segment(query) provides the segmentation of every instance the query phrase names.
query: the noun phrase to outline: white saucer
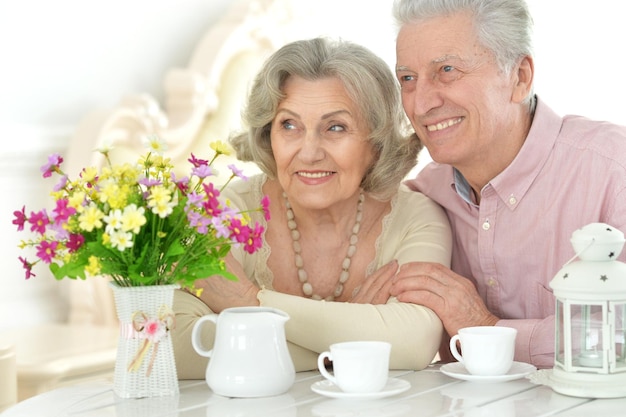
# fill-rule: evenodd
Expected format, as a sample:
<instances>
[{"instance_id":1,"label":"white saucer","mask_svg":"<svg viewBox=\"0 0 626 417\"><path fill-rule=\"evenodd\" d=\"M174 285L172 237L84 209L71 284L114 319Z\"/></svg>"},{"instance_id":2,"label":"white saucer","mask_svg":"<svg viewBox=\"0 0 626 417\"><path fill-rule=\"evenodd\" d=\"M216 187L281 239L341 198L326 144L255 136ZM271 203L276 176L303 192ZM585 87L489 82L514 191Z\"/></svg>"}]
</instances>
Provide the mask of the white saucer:
<instances>
[{"instance_id":1,"label":"white saucer","mask_svg":"<svg viewBox=\"0 0 626 417\"><path fill-rule=\"evenodd\" d=\"M493 376L479 376L470 374L462 364L458 362L444 364L440 369L444 374L457 379L479 382L502 382L514 380L522 378L536 371L536 367L530 364L521 362L514 362L509 372L503 375Z\"/></svg>"},{"instance_id":2,"label":"white saucer","mask_svg":"<svg viewBox=\"0 0 626 417\"><path fill-rule=\"evenodd\" d=\"M382 398L398 394L407 390L410 388L410 383L405 380L394 378L389 378L386 384L381 391L366 393L347 393L328 380L324 380L316 382L311 385L311 390L321 395L333 398L350 398L369 399Z\"/></svg>"}]
</instances>

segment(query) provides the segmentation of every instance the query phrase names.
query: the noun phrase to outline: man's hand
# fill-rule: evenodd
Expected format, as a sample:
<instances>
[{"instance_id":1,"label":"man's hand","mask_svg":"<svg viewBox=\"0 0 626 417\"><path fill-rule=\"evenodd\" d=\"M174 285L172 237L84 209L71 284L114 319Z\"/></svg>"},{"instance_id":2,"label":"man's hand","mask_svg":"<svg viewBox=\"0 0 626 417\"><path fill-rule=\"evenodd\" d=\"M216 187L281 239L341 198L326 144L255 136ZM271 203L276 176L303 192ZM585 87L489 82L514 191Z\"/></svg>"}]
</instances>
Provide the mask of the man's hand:
<instances>
[{"instance_id":1,"label":"man's hand","mask_svg":"<svg viewBox=\"0 0 626 417\"><path fill-rule=\"evenodd\" d=\"M385 304L389 299L391 295L390 290L392 284L392 280L398 269L398 263L394 260L383 266L365 279L355 294L354 293L349 302L353 303L374 304Z\"/></svg>"},{"instance_id":2,"label":"man's hand","mask_svg":"<svg viewBox=\"0 0 626 417\"><path fill-rule=\"evenodd\" d=\"M473 326L488 325L495 325L499 319L490 313L470 280L455 273L443 265L435 263L412 262L401 266L394 280L391 289L391 294L396 296L400 302L409 302L426 306L434 311L439 317L449 335L455 335L460 328Z\"/></svg>"}]
</instances>

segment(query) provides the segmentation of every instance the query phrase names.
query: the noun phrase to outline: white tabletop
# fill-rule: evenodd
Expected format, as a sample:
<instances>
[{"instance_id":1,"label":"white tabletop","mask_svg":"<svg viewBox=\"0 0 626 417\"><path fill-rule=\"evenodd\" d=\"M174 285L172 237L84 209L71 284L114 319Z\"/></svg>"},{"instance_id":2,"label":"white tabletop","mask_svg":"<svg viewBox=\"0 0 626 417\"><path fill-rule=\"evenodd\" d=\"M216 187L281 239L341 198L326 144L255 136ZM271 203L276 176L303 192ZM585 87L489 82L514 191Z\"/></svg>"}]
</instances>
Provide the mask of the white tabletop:
<instances>
[{"instance_id":1,"label":"white tabletop","mask_svg":"<svg viewBox=\"0 0 626 417\"><path fill-rule=\"evenodd\" d=\"M254 399L234 399L214 395L204 381L180 381L180 395L168 397L156 397L141 399L121 399L114 394L110 383L92 383L57 389L37 396L17 404L3 413L1 417L25 416L86 417L110 416L143 417L173 416L180 417L232 417L344 416L410 417L443 416L467 417L473 416L521 417L532 416L560 416L577 417L600 416L605 417L626 415L626 398L597 400L564 396L543 385L537 385L524 378L512 381L493 383L462 381L447 376L440 372L436 364L422 371L391 371L390 376L408 381L411 386L409 390L389 397L376 399L355 399L329 398L311 391L311 385L322 380L318 372L298 372L295 383L288 393L279 396Z\"/></svg>"}]
</instances>

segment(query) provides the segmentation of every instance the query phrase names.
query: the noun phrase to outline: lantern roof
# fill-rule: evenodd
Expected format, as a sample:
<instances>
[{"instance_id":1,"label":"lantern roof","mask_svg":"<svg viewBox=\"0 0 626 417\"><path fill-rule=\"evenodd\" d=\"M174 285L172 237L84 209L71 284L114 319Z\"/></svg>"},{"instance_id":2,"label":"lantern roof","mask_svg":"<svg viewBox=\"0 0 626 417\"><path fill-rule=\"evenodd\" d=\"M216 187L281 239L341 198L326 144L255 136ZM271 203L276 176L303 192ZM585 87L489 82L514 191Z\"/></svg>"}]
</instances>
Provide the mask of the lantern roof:
<instances>
[{"instance_id":1,"label":"lantern roof","mask_svg":"<svg viewBox=\"0 0 626 417\"><path fill-rule=\"evenodd\" d=\"M563 266L550 283L556 297L574 298L579 300L592 301L609 301L626 300L626 264L616 260L623 248L625 241L623 233L617 229L604 223L593 223L575 231L572 235L571 242L579 260L569 262Z\"/></svg>"}]
</instances>

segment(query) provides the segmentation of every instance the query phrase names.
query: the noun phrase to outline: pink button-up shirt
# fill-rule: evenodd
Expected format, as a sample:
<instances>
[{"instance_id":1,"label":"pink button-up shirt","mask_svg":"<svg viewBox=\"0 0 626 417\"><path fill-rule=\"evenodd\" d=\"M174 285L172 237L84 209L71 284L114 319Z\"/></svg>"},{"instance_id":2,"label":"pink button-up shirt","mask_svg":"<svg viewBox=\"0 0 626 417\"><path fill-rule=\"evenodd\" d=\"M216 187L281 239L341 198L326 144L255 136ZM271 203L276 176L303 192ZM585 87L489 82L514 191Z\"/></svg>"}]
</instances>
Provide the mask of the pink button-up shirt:
<instances>
[{"instance_id":1,"label":"pink button-up shirt","mask_svg":"<svg viewBox=\"0 0 626 417\"><path fill-rule=\"evenodd\" d=\"M481 190L480 206L473 203L469 197L469 186L461 174L448 165L431 163L421 171L416 179L406 182L412 189L420 191L435 200L445 208L451 223L454 239L451 267L455 272L472 280L489 310L500 319L498 325L518 328L515 360L532 363L539 367L551 367L554 361L555 301L549 283L562 266L575 255L569 240L573 231L593 222L607 223L626 233L626 128L577 116L560 117L539 100L532 125L522 149L512 163ZM626 248L618 260L626 261Z\"/></svg>"}]
</instances>

